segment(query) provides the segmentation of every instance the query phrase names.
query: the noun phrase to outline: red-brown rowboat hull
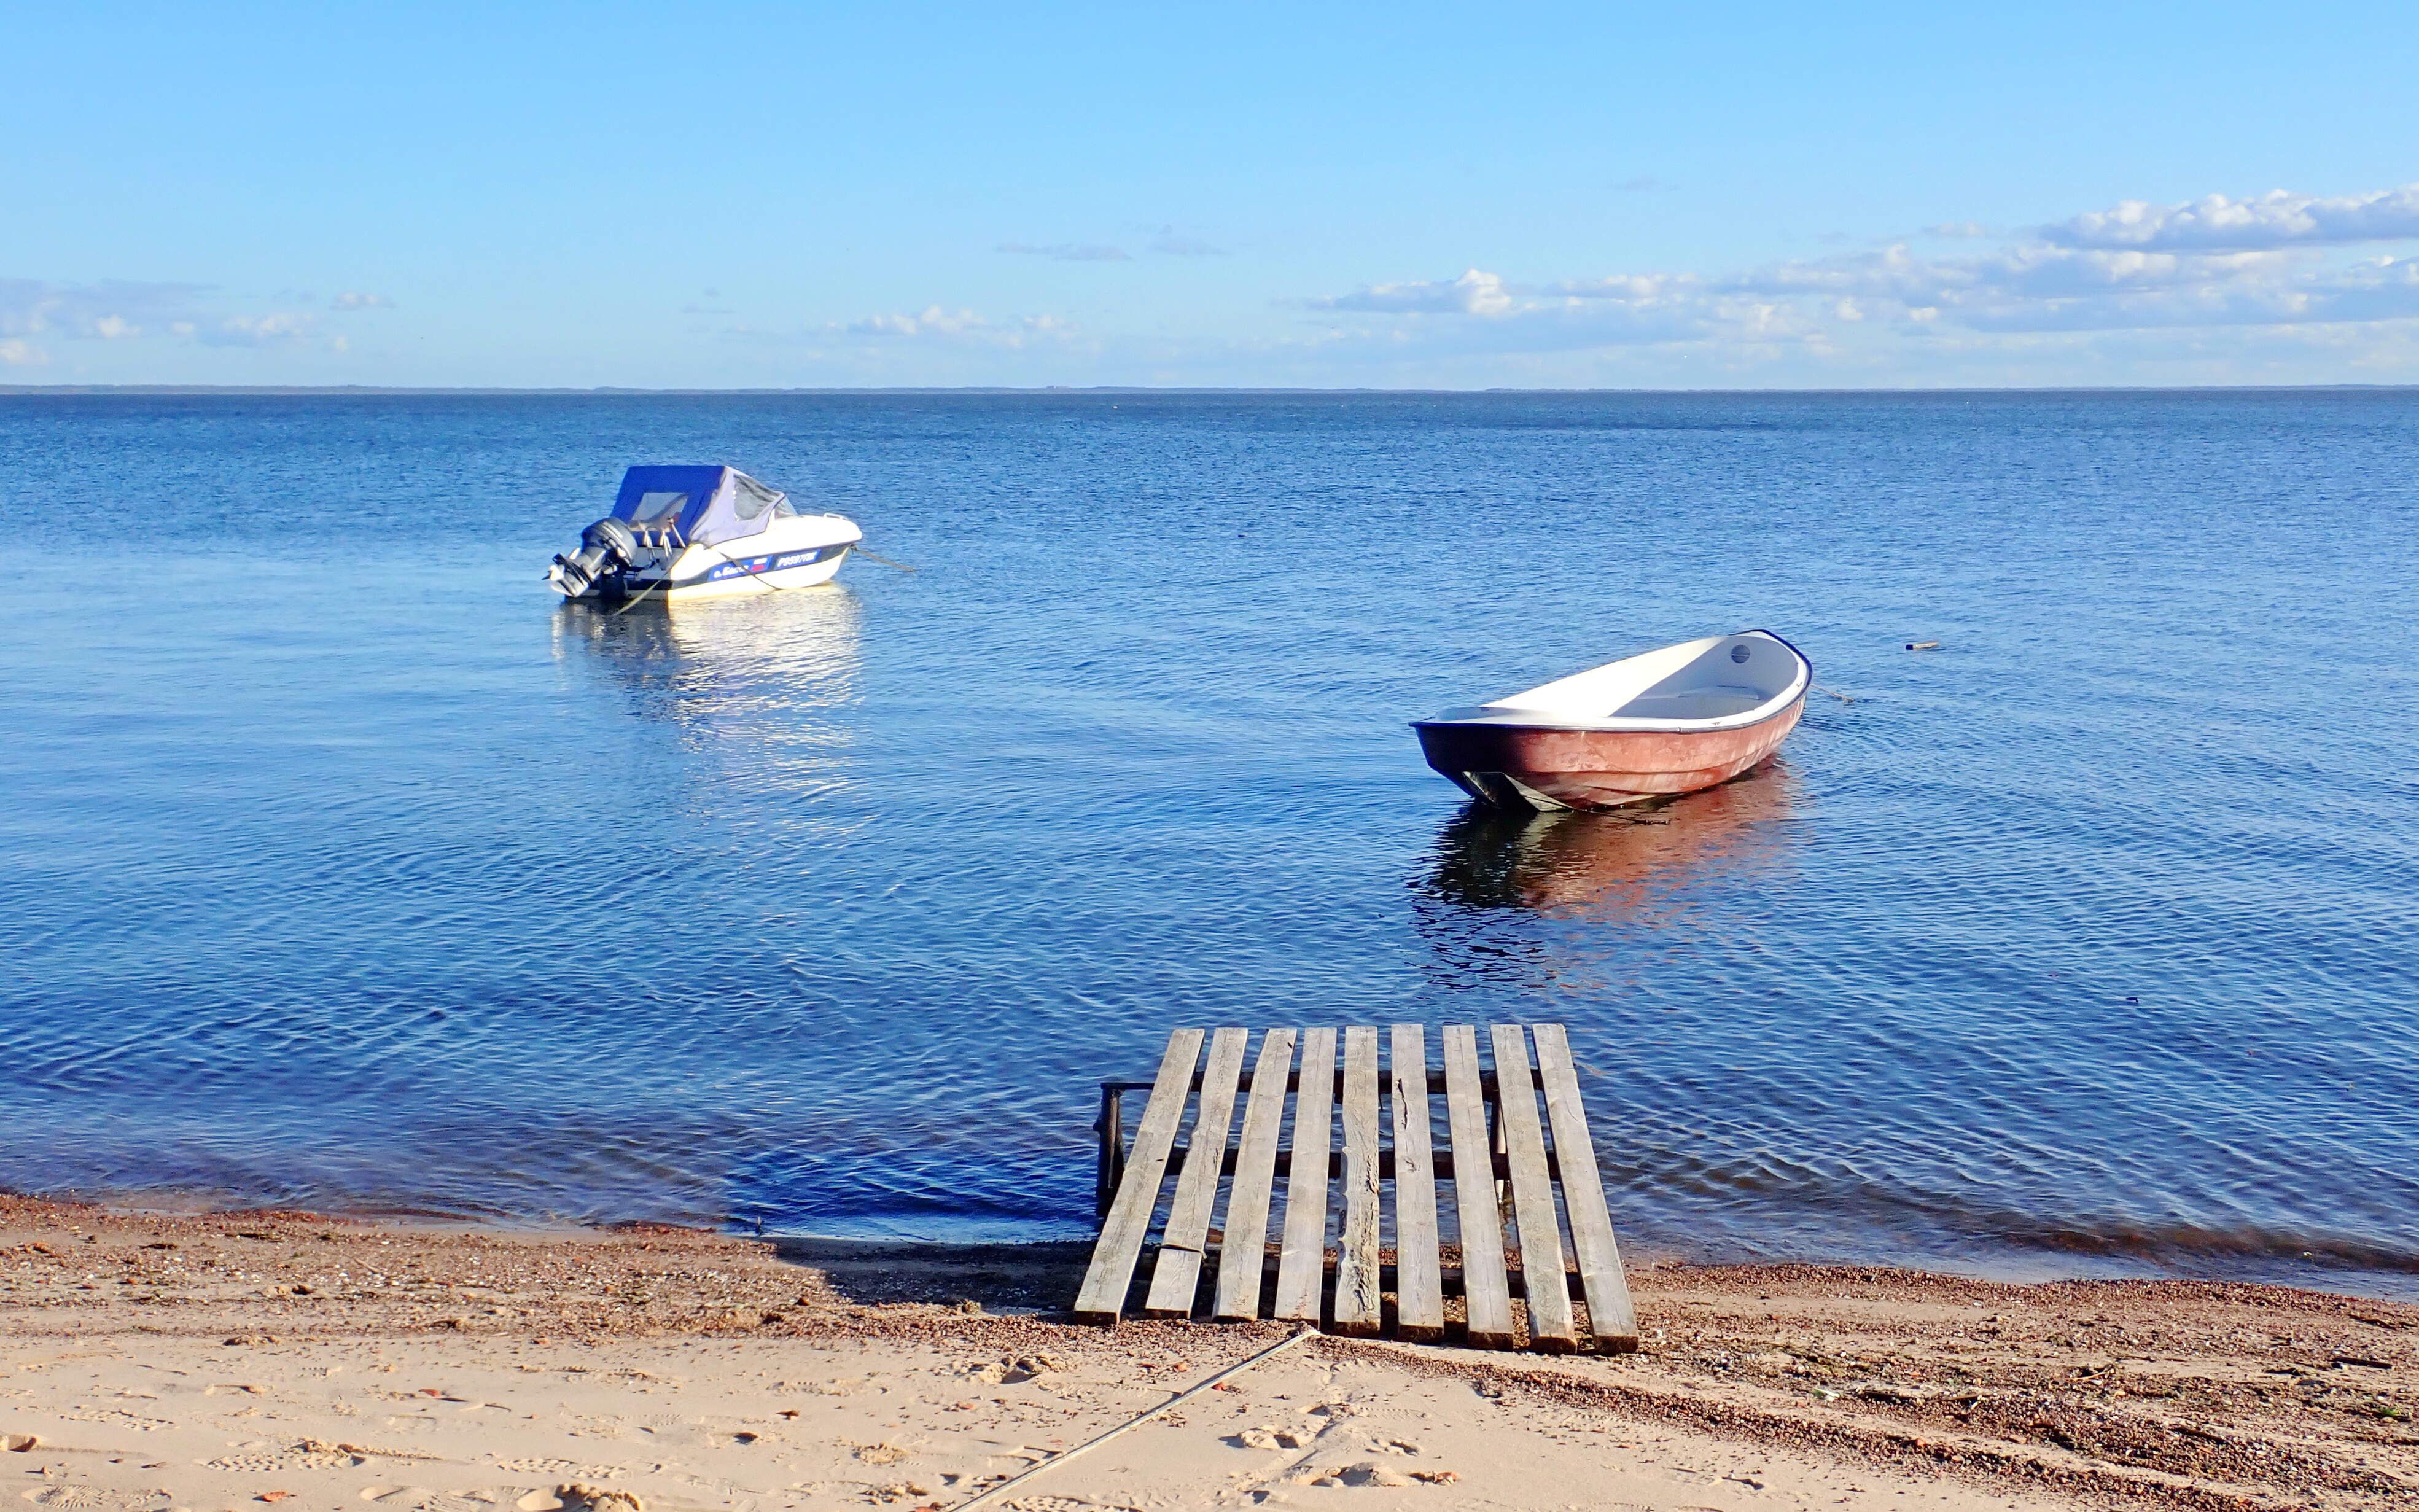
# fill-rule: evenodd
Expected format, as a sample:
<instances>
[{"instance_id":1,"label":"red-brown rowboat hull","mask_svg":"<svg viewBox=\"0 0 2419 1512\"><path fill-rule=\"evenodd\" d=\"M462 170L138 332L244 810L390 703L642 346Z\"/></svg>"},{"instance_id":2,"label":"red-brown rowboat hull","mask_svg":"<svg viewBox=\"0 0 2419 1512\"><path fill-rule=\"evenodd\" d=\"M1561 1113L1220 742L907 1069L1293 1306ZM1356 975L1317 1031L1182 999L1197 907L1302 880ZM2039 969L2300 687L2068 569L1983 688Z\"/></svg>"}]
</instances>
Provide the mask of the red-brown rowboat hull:
<instances>
[{"instance_id":1,"label":"red-brown rowboat hull","mask_svg":"<svg viewBox=\"0 0 2419 1512\"><path fill-rule=\"evenodd\" d=\"M1573 810L1608 809L1703 790L1742 775L1773 754L1801 717L1803 694L1754 725L1713 731L1611 731L1486 723L1422 722L1415 725L1428 765L1477 796L1500 803L1533 803L1531 794ZM1494 780L1509 778L1518 789Z\"/></svg>"}]
</instances>

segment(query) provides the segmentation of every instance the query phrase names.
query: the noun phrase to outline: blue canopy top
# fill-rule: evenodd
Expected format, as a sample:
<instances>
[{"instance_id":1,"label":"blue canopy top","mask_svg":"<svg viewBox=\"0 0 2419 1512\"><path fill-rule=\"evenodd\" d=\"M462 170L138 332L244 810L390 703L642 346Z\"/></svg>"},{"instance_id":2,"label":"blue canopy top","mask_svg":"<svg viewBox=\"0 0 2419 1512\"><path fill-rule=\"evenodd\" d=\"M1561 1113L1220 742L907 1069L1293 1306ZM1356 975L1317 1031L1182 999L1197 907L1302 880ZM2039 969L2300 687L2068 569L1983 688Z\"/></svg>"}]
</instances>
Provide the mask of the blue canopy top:
<instances>
[{"instance_id":1,"label":"blue canopy top","mask_svg":"<svg viewBox=\"0 0 2419 1512\"><path fill-rule=\"evenodd\" d=\"M640 465L627 469L613 511L615 517L654 531L672 526L681 541L706 545L756 533L767 528L776 517L794 514L785 496L727 465Z\"/></svg>"}]
</instances>

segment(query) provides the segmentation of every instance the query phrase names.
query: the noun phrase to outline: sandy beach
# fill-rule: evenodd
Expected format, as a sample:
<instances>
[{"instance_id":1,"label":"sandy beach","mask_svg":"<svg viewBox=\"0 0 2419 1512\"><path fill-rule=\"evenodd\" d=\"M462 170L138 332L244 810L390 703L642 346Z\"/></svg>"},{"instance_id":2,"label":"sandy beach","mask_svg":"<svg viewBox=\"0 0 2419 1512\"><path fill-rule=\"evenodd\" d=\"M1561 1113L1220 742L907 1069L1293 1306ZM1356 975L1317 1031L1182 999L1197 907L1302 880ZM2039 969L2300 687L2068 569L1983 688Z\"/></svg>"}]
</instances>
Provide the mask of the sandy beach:
<instances>
[{"instance_id":1,"label":"sandy beach","mask_svg":"<svg viewBox=\"0 0 2419 1512\"><path fill-rule=\"evenodd\" d=\"M324 1509L952 1507L1126 1421L1142 1425L991 1503L1029 1508L1232 1506L1972 1509L2082 1503L2207 1506L2408 1506L2419 1489L2419 1307L2261 1287L2171 1282L2007 1285L1902 1272L1799 1266L1641 1268L1634 1275L1645 1343L1635 1356L1548 1358L1320 1338L1307 1341L1166 1413L1153 1408L1287 1335L1278 1328L1144 1322L1109 1332L1062 1321L1079 1246L954 1247L763 1242L671 1229L537 1233L368 1223L291 1213L153 1215L0 1198L0 1466L15 1501L98 1512L277 1505Z\"/></svg>"}]
</instances>

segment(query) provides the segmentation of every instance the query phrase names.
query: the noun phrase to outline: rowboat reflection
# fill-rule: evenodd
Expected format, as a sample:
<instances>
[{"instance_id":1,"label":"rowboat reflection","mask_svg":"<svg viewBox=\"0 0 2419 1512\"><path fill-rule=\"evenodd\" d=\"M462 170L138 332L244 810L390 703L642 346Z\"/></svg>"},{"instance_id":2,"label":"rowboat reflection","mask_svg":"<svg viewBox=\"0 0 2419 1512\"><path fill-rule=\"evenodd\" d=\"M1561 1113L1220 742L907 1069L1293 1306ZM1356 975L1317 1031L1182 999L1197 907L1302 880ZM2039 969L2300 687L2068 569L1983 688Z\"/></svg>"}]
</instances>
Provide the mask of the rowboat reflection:
<instances>
[{"instance_id":1,"label":"rowboat reflection","mask_svg":"<svg viewBox=\"0 0 2419 1512\"><path fill-rule=\"evenodd\" d=\"M1795 779L1778 763L1746 778L1656 807L1603 812L1526 813L1474 802L1451 820L1440 835L1434 867L1420 889L1434 898L1473 909L1516 908L1559 917L1609 921L1656 922L1679 909L1683 895L1711 878L1771 861L1789 845Z\"/></svg>"}]
</instances>

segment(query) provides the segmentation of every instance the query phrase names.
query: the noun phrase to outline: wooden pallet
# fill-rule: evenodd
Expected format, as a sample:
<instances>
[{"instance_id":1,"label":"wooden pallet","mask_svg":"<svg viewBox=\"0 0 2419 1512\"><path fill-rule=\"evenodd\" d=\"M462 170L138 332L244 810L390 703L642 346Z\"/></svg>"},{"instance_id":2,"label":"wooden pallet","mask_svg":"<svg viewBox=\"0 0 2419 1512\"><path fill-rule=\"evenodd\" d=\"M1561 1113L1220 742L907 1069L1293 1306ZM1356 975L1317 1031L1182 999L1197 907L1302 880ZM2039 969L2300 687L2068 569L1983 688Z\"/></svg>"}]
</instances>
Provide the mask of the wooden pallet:
<instances>
[{"instance_id":1,"label":"wooden pallet","mask_svg":"<svg viewBox=\"0 0 2419 1512\"><path fill-rule=\"evenodd\" d=\"M1147 1316L1300 1320L1336 1334L1436 1340L1447 1333L1447 1294L1462 1298L1460 1330L1473 1348L1512 1349L1518 1337L1512 1299L1521 1297L1531 1348L1572 1352L1586 1336L1603 1352L1636 1349L1637 1328L1563 1026L1492 1026L1487 1037L1495 1071L1483 1068L1478 1032L1466 1024L1443 1026L1441 1071L1432 1072L1423 1026L1392 1026L1382 1075L1377 1027L1267 1029L1248 1072L1249 1030L1181 1028L1172 1033L1151 1082L1102 1084L1100 1236L1074 1310L1081 1320L1113 1324L1127 1309L1146 1248L1155 1253L1142 1310ZM1129 1149L1124 1140L1121 1095L1147 1088L1150 1094ZM1269 1234L1278 1178L1286 1189L1280 1238L1271 1254ZM1215 1291L1204 1297L1203 1268L1214 1257ZM1585 1303L1585 1335L1574 1311L1575 1296Z\"/></svg>"}]
</instances>

